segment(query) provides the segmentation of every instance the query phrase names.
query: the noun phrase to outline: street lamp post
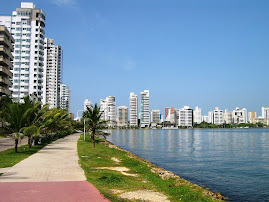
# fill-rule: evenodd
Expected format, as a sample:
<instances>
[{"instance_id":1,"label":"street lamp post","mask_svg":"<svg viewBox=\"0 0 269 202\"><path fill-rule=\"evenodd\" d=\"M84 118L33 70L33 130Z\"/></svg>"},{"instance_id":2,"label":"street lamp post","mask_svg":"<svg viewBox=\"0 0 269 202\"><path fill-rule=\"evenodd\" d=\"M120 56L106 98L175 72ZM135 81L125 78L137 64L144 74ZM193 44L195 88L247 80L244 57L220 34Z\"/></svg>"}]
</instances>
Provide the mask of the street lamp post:
<instances>
[{"instance_id":1,"label":"street lamp post","mask_svg":"<svg viewBox=\"0 0 269 202\"><path fill-rule=\"evenodd\" d=\"M84 110L79 110L78 109L77 114L76 120L80 120L79 116L79 112L84 112ZM85 124L85 117L84 120L84 142L85 140L85 135L86 131Z\"/></svg>"}]
</instances>

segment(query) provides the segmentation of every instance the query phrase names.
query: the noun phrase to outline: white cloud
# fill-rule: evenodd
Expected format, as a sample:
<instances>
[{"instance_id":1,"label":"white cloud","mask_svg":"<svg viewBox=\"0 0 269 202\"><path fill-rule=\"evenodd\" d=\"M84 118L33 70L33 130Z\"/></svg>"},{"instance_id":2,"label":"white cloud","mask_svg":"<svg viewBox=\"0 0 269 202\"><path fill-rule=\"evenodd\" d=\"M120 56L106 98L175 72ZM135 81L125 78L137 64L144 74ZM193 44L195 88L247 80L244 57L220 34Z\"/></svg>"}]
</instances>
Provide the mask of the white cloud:
<instances>
[{"instance_id":1,"label":"white cloud","mask_svg":"<svg viewBox=\"0 0 269 202\"><path fill-rule=\"evenodd\" d=\"M136 65L137 64L133 61L129 60L123 67L123 69L127 71L131 71L135 69Z\"/></svg>"}]
</instances>

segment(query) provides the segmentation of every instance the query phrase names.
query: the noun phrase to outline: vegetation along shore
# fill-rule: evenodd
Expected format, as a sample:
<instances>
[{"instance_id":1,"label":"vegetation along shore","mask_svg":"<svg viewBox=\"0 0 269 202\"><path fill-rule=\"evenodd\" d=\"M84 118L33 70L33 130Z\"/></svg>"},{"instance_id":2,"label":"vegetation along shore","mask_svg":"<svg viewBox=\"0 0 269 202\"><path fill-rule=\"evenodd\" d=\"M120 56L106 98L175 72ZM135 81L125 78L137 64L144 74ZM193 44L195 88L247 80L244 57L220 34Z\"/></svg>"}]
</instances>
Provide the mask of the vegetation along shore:
<instances>
[{"instance_id":1,"label":"vegetation along shore","mask_svg":"<svg viewBox=\"0 0 269 202\"><path fill-rule=\"evenodd\" d=\"M226 198L219 193L214 193L208 189L203 188L188 181L183 179L171 172L158 167L150 162L135 155L105 140L98 138L95 148L92 145L91 140L89 135L86 136L86 141L83 141L83 136L82 134L78 144L78 150L79 160L88 181L98 188L106 197L112 201L127 201L132 200L145 201L149 200L150 201L222 201Z\"/></svg>"}]
</instances>

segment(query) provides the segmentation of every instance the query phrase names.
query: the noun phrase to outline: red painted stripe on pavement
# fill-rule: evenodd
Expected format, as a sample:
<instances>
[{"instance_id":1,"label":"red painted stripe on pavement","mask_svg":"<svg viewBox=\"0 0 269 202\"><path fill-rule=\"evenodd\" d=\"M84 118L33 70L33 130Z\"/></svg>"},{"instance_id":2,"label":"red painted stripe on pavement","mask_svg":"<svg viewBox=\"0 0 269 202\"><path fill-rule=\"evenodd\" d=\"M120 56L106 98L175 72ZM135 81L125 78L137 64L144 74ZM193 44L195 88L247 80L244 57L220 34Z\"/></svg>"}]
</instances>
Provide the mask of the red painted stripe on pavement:
<instances>
[{"instance_id":1,"label":"red painted stripe on pavement","mask_svg":"<svg viewBox=\"0 0 269 202\"><path fill-rule=\"evenodd\" d=\"M86 181L69 181L65 182L4 182L0 183L0 201L12 201L29 202L36 201L40 202L47 201L59 201L71 202L75 201L106 202L110 201L104 197L93 185Z\"/></svg>"}]
</instances>

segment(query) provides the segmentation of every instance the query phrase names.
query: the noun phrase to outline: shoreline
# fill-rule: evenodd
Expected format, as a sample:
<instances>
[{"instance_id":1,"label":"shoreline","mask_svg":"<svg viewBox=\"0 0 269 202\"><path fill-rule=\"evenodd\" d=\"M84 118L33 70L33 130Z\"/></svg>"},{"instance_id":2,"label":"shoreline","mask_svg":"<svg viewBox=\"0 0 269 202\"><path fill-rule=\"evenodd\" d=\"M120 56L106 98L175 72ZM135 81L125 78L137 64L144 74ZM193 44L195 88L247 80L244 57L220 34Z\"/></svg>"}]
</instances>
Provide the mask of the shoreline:
<instances>
[{"instance_id":1,"label":"shoreline","mask_svg":"<svg viewBox=\"0 0 269 202\"><path fill-rule=\"evenodd\" d=\"M202 187L189 181L184 179L177 175L172 172L162 168L143 158L142 158L137 155L118 146L107 140L104 141L106 142L100 142L100 144L108 145L110 148L114 148L118 150L123 151L127 153L129 157L145 163L146 163L149 168L151 168L151 171L154 173L158 174L160 178L165 179L171 179L169 178L184 180L185 182L185 184L190 184L202 190L203 190L203 194L206 195L210 196L215 199L224 201L230 198L221 195L221 193L217 192L216 193L212 191L208 188L204 187Z\"/></svg>"}]
</instances>

